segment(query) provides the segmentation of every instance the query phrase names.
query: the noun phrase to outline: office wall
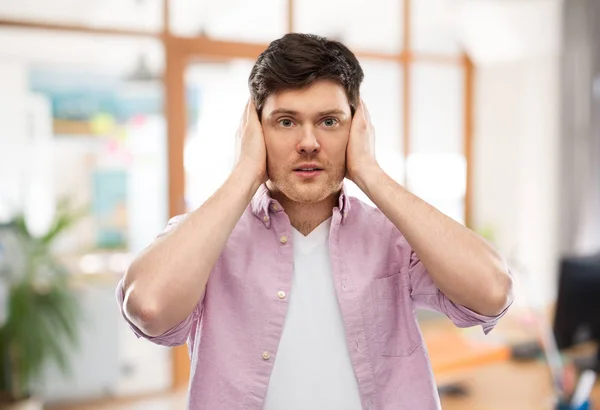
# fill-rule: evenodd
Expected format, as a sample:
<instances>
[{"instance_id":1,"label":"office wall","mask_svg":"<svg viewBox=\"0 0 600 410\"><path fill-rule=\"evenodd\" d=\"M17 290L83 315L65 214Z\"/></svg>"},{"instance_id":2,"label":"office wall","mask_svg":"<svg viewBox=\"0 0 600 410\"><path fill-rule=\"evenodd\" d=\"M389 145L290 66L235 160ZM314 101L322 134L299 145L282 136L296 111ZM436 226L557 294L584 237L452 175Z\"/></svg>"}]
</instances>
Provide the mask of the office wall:
<instances>
[{"instance_id":1,"label":"office wall","mask_svg":"<svg viewBox=\"0 0 600 410\"><path fill-rule=\"evenodd\" d=\"M559 164L559 57L550 56L546 58L504 63L479 67L476 74L474 172L474 222L477 227L491 226L495 234L497 245L508 258L521 264L533 275L541 296L546 301L552 300L556 287L556 264L558 257L558 208ZM521 292L520 297L527 296Z\"/></svg>"},{"instance_id":2,"label":"office wall","mask_svg":"<svg viewBox=\"0 0 600 410\"><path fill-rule=\"evenodd\" d=\"M562 0L501 1L479 2L475 0L467 0L458 12L461 42L476 64L474 130L474 148L473 221L476 228L493 232L495 243L512 263L515 274L522 275L528 271L533 279L534 293L538 293L542 302L552 301L556 290L556 269L558 260L560 159L560 129L559 108L561 43L563 4ZM519 285L518 301L525 302L528 292Z\"/></svg>"}]
</instances>

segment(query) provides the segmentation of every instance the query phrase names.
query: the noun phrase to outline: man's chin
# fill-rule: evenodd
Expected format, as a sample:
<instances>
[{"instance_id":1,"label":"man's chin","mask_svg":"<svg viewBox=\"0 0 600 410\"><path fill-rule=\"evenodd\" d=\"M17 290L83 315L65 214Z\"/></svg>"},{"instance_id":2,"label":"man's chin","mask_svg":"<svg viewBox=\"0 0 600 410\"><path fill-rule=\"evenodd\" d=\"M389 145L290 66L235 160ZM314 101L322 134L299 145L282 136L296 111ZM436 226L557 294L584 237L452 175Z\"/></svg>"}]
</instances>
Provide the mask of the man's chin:
<instances>
[{"instance_id":1,"label":"man's chin","mask_svg":"<svg viewBox=\"0 0 600 410\"><path fill-rule=\"evenodd\" d=\"M330 190L325 185L313 183L307 184L296 184L292 183L282 184L274 184L271 182L278 191L290 200L299 203L306 203L306 204L319 202L325 199L331 195Z\"/></svg>"},{"instance_id":2,"label":"man's chin","mask_svg":"<svg viewBox=\"0 0 600 410\"><path fill-rule=\"evenodd\" d=\"M308 185L304 184L299 186L295 186L293 190L290 193L293 198L289 198L296 202L303 203L314 203L319 202L325 200L335 193L334 185L324 184L320 184Z\"/></svg>"}]
</instances>

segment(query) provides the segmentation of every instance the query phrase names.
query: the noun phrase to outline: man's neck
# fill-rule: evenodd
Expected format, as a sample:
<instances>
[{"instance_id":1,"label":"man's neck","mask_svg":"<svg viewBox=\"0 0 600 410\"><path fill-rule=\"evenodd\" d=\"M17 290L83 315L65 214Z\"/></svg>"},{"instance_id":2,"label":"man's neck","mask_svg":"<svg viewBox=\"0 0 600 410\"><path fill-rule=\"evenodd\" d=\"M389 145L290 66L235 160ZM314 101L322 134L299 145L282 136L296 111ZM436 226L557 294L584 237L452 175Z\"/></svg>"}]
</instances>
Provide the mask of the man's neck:
<instances>
[{"instance_id":1,"label":"man's neck","mask_svg":"<svg viewBox=\"0 0 600 410\"><path fill-rule=\"evenodd\" d=\"M271 196L279 202L289 217L291 225L298 231L305 236L307 235L332 215L333 208L337 205L340 193L335 193L321 201L313 203L303 203L292 201L280 192L275 191L271 191Z\"/></svg>"}]
</instances>

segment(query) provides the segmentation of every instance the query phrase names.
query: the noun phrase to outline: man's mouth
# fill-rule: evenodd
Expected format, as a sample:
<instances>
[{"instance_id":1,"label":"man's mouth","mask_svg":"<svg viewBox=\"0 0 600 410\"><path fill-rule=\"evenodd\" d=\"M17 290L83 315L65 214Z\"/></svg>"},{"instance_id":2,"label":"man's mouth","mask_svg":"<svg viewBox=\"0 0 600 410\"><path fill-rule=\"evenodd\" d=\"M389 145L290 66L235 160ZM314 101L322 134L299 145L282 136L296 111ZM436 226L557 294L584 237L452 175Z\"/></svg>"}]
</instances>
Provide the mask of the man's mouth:
<instances>
[{"instance_id":1,"label":"man's mouth","mask_svg":"<svg viewBox=\"0 0 600 410\"><path fill-rule=\"evenodd\" d=\"M324 169L314 166L304 166L302 167L296 168L295 167L294 172L297 177L305 179L309 179L314 178L320 175L323 170Z\"/></svg>"}]
</instances>

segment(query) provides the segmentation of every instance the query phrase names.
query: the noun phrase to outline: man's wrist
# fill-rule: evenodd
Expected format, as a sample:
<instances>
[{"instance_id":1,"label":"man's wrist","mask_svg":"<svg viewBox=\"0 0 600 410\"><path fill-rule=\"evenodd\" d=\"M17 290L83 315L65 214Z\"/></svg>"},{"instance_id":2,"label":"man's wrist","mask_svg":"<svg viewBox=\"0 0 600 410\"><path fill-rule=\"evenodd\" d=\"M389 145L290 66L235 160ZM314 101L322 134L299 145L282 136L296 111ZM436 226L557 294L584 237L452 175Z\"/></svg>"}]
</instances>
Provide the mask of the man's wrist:
<instances>
[{"instance_id":1,"label":"man's wrist","mask_svg":"<svg viewBox=\"0 0 600 410\"><path fill-rule=\"evenodd\" d=\"M359 170L355 173L354 180L355 184L364 192L368 194L369 187L373 187L376 182L380 179L385 176L385 172L382 169L377 163L378 162L373 161L362 166L357 169Z\"/></svg>"},{"instance_id":2,"label":"man's wrist","mask_svg":"<svg viewBox=\"0 0 600 410\"><path fill-rule=\"evenodd\" d=\"M264 181L264 172L258 168L247 162L239 162L234 169L232 173L232 177L236 180L243 181L244 186L248 186L250 191L254 194L258 188Z\"/></svg>"}]
</instances>

